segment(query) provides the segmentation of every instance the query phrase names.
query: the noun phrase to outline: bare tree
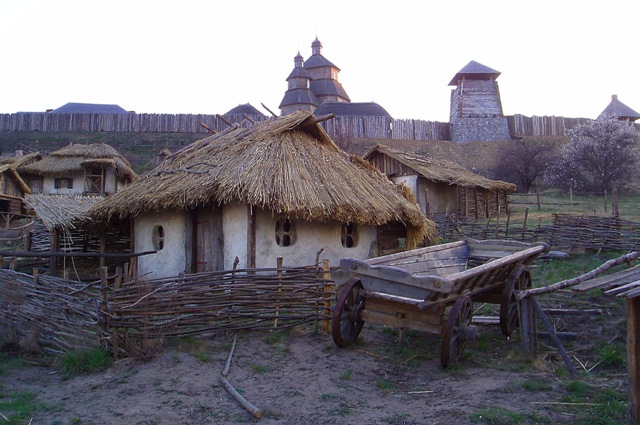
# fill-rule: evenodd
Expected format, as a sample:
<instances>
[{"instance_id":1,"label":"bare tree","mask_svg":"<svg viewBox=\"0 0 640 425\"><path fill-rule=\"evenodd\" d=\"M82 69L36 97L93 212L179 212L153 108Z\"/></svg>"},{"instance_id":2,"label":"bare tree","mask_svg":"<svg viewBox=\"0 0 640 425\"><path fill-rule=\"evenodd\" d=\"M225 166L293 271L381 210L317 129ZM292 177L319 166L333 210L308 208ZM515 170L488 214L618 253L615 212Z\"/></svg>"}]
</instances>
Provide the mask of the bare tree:
<instances>
[{"instance_id":1,"label":"bare tree","mask_svg":"<svg viewBox=\"0 0 640 425\"><path fill-rule=\"evenodd\" d=\"M511 182L517 185L519 190L523 192L529 192L536 179L542 179L549 169L556 155L557 150L555 142L546 140L537 140L525 139L521 141L513 141L502 150L492 172L493 177L500 180Z\"/></svg>"},{"instance_id":2,"label":"bare tree","mask_svg":"<svg viewBox=\"0 0 640 425\"><path fill-rule=\"evenodd\" d=\"M603 116L589 123L578 126L569 132L572 140L563 150L561 159L554 168L554 181L586 190L604 191L611 188L614 183L620 188L632 181L638 174L638 167L640 163L640 134L630 122L620 120L612 116Z\"/></svg>"}]
</instances>

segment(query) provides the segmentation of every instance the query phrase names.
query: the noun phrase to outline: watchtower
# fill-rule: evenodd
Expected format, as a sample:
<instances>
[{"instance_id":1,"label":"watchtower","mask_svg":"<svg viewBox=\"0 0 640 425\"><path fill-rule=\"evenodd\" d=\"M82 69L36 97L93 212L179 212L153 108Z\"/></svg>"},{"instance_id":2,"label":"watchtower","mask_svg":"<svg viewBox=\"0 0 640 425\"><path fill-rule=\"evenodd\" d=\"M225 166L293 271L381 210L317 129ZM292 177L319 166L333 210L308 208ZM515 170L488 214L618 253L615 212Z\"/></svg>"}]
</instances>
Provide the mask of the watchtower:
<instances>
[{"instance_id":1,"label":"watchtower","mask_svg":"<svg viewBox=\"0 0 640 425\"><path fill-rule=\"evenodd\" d=\"M508 140L511 138L507 120L503 113L498 84L496 80L500 72L478 63L472 60L454 76L449 85L456 87L451 91L450 120L451 140L455 142Z\"/></svg>"}]
</instances>

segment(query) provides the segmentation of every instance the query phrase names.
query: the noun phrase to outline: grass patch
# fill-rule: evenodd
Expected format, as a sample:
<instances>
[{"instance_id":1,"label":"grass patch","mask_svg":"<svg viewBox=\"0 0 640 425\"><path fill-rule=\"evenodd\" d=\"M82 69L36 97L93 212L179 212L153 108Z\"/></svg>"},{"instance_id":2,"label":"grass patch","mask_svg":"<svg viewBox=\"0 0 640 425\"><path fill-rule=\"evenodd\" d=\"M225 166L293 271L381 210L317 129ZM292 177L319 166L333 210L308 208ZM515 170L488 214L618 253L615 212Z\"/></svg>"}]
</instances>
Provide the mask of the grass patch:
<instances>
[{"instance_id":1,"label":"grass patch","mask_svg":"<svg viewBox=\"0 0 640 425\"><path fill-rule=\"evenodd\" d=\"M510 425L536 423L544 423L542 419L538 415L525 413L514 412L498 407L489 407L472 414L469 417L471 423L477 424L500 425Z\"/></svg>"},{"instance_id":2,"label":"grass patch","mask_svg":"<svg viewBox=\"0 0 640 425\"><path fill-rule=\"evenodd\" d=\"M338 377L342 380L350 380L353 374L353 369L349 368L342 374Z\"/></svg>"},{"instance_id":3,"label":"grass patch","mask_svg":"<svg viewBox=\"0 0 640 425\"><path fill-rule=\"evenodd\" d=\"M264 374L262 373L267 373L271 371L271 369L269 366L258 364L253 364L252 363L251 368L254 372Z\"/></svg>"},{"instance_id":4,"label":"grass patch","mask_svg":"<svg viewBox=\"0 0 640 425\"><path fill-rule=\"evenodd\" d=\"M198 352L193 354L194 357L201 362L206 363L207 363L212 361L212 357L209 355L205 353L201 352Z\"/></svg>"},{"instance_id":5,"label":"grass patch","mask_svg":"<svg viewBox=\"0 0 640 425\"><path fill-rule=\"evenodd\" d=\"M64 379L82 374L88 374L103 371L107 369L111 365L113 360L110 354L105 350L101 348L97 348L89 350L67 353L61 357L62 375Z\"/></svg>"},{"instance_id":6,"label":"grass patch","mask_svg":"<svg viewBox=\"0 0 640 425\"><path fill-rule=\"evenodd\" d=\"M561 402L566 403L560 406L563 410L574 415L577 423L588 425L613 425L626 423L628 408L627 396L625 392L609 388L595 388L581 381L570 381L566 387L568 394L562 397Z\"/></svg>"},{"instance_id":7,"label":"grass patch","mask_svg":"<svg viewBox=\"0 0 640 425\"><path fill-rule=\"evenodd\" d=\"M7 353L0 353L0 375L6 374L8 371L22 367L26 366L28 364L23 359L13 354Z\"/></svg>"},{"instance_id":8,"label":"grass patch","mask_svg":"<svg viewBox=\"0 0 640 425\"><path fill-rule=\"evenodd\" d=\"M622 346L622 344L610 344L605 342L599 345L597 349L597 362L604 367L611 367L615 368L624 366L626 362L625 359L625 354L626 346Z\"/></svg>"},{"instance_id":9,"label":"grass patch","mask_svg":"<svg viewBox=\"0 0 640 425\"><path fill-rule=\"evenodd\" d=\"M548 391L552 389L551 385L545 382L530 380L525 380L520 383L520 386L525 389L529 391Z\"/></svg>"},{"instance_id":10,"label":"grass patch","mask_svg":"<svg viewBox=\"0 0 640 425\"><path fill-rule=\"evenodd\" d=\"M38 401L34 393L28 391L19 393L6 393L0 387L0 410L6 418L1 418L2 424L13 425L23 424L28 422L29 418L33 417L33 413L40 411L54 411L54 407L45 403Z\"/></svg>"},{"instance_id":11,"label":"grass patch","mask_svg":"<svg viewBox=\"0 0 640 425\"><path fill-rule=\"evenodd\" d=\"M387 379L379 378L375 380L375 384L376 388L386 391L392 390L395 389L396 385L395 383Z\"/></svg>"}]
</instances>

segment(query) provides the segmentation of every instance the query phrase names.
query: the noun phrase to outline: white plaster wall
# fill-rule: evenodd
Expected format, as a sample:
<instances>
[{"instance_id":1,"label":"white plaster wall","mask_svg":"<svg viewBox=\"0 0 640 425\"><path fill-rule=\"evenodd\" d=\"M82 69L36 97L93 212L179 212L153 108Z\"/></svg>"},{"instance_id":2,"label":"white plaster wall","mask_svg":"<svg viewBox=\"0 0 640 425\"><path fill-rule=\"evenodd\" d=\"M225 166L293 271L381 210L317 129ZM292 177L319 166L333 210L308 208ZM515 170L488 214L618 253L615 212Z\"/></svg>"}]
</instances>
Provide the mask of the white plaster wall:
<instances>
[{"instance_id":1,"label":"white plaster wall","mask_svg":"<svg viewBox=\"0 0 640 425\"><path fill-rule=\"evenodd\" d=\"M287 247L278 246L275 239L275 226L278 216L273 214L269 211L259 210L256 221L256 267L275 267L278 256L283 258L284 266L304 266L314 264L317 252L322 249L320 260L329 259L332 265L337 266L342 258L351 258L366 259L371 257L375 251L376 233L375 227L358 225L358 236L355 247L346 248L341 245L341 223L336 221L325 223L294 220L296 236L295 243Z\"/></svg>"},{"instance_id":2,"label":"white plaster wall","mask_svg":"<svg viewBox=\"0 0 640 425\"><path fill-rule=\"evenodd\" d=\"M224 264L224 270L232 270L236 255L239 259L239 268L247 268L247 225L248 221L247 212L247 206L244 204L228 204L223 206L222 219L223 234L224 242L223 246Z\"/></svg>"},{"instance_id":3,"label":"white plaster wall","mask_svg":"<svg viewBox=\"0 0 640 425\"><path fill-rule=\"evenodd\" d=\"M105 170L105 189L104 189L107 194L111 194L115 193L117 189L116 188L117 177L115 171L115 169L111 168Z\"/></svg>"},{"instance_id":4,"label":"white plaster wall","mask_svg":"<svg viewBox=\"0 0 640 425\"><path fill-rule=\"evenodd\" d=\"M176 276L186 271L186 248L187 216L185 212L171 211L163 211L152 213L146 213L135 219L134 224L134 240L135 252L153 251L153 228L158 225L164 226L164 248L155 254L144 255L138 258L138 273L144 279L152 279Z\"/></svg>"},{"instance_id":5,"label":"white plaster wall","mask_svg":"<svg viewBox=\"0 0 640 425\"><path fill-rule=\"evenodd\" d=\"M82 194L84 191L84 171L79 173L70 173L63 176L57 176L60 177L64 177L73 178L73 189L55 189L55 179L58 177L45 176L43 180L43 194Z\"/></svg>"}]
</instances>

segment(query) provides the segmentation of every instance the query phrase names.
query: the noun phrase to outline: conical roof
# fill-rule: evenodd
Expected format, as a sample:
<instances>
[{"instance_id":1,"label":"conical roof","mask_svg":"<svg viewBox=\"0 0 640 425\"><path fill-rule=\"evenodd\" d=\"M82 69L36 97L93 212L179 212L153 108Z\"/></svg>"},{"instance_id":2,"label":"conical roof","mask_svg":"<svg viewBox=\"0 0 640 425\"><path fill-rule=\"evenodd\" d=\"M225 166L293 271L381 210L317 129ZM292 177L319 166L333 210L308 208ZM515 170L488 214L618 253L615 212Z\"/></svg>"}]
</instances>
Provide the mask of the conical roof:
<instances>
[{"instance_id":1,"label":"conical roof","mask_svg":"<svg viewBox=\"0 0 640 425\"><path fill-rule=\"evenodd\" d=\"M612 100L599 117L607 115L616 117L619 119L625 119L630 121L634 121L639 118L640 118L640 114L629 107L620 101L618 99L617 95L612 95Z\"/></svg>"},{"instance_id":2,"label":"conical roof","mask_svg":"<svg viewBox=\"0 0 640 425\"><path fill-rule=\"evenodd\" d=\"M458 82L463 79L470 80L489 80L496 79L501 73L498 71L472 60L455 75L449 84L450 85L458 85Z\"/></svg>"}]
</instances>

